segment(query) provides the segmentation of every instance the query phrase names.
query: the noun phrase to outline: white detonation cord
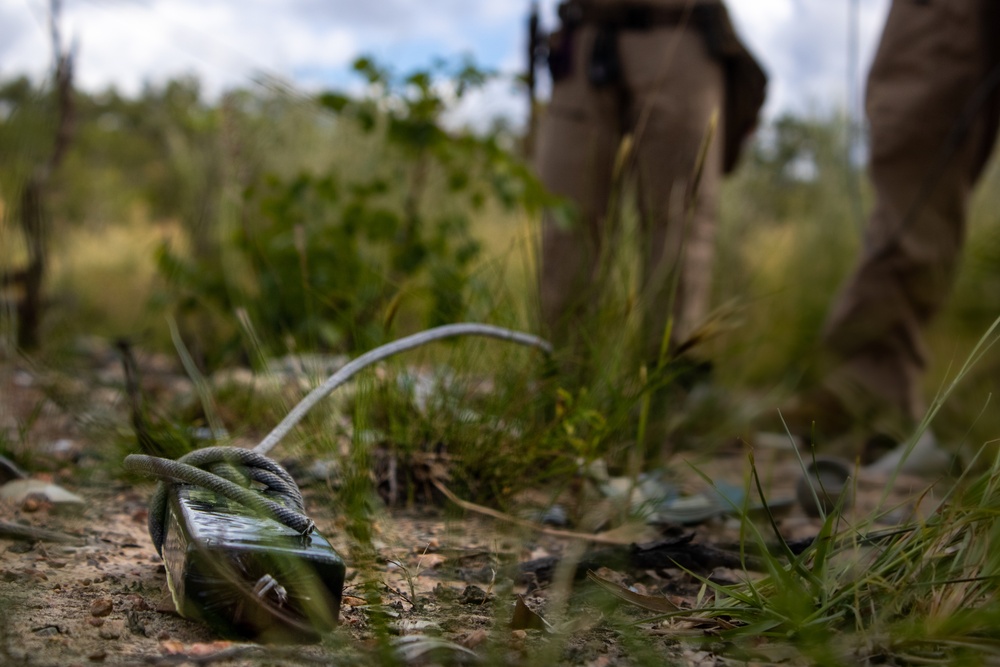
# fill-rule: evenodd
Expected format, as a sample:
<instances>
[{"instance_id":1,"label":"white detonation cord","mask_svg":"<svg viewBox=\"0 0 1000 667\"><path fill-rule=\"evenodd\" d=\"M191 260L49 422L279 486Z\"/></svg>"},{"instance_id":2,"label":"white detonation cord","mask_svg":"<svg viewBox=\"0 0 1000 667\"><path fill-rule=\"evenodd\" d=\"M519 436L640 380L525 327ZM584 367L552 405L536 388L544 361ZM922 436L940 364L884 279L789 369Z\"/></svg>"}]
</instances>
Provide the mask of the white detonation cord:
<instances>
[{"instance_id":1,"label":"white detonation cord","mask_svg":"<svg viewBox=\"0 0 1000 667\"><path fill-rule=\"evenodd\" d=\"M496 338L540 349L547 354L553 353L551 344L537 336L495 326L475 323L461 323L446 325L421 332L381 346L362 355L351 361L303 398L288 414L252 451L265 455L288 434L291 430L317 403L360 371L372 364L394 355L434 341L457 336L482 336Z\"/></svg>"}]
</instances>

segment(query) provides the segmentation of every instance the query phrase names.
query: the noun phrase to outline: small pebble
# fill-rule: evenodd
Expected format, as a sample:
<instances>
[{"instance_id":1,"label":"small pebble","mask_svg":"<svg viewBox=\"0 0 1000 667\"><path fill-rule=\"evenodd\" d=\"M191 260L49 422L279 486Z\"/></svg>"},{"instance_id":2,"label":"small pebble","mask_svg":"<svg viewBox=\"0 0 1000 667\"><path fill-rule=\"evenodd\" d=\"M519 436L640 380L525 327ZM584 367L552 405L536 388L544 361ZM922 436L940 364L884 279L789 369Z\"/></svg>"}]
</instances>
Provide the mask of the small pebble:
<instances>
[{"instance_id":1,"label":"small pebble","mask_svg":"<svg viewBox=\"0 0 1000 667\"><path fill-rule=\"evenodd\" d=\"M485 642L488 638L488 632L482 628L471 631L460 643L467 648L474 649Z\"/></svg>"},{"instance_id":2,"label":"small pebble","mask_svg":"<svg viewBox=\"0 0 1000 667\"><path fill-rule=\"evenodd\" d=\"M489 594L480 587L473 585L468 585L462 593L460 601L465 604L483 604L489 600Z\"/></svg>"},{"instance_id":3,"label":"small pebble","mask_svg":"<svg viewBox=\"0 0 1000 667\"><path fill-rule=\"evenodd\" d=\"M43 504L43 499L41 499L37 496L33 495L26 498L22 501L20 509L26 513L33 513L39 511Z\"/></svg>"},{"instance_id":4,"label":"small pebble","mask_svg":"<svg viewBox=\"0 0 1000 667\"><path fill-rule=\"evenodd\" d=\"M145 611L150 610L150 606L143 597L135 594L127 596L126 600L130 603L132 611Z\"/></svg>"},{"instance_id":5,"label":"small pebble","mask_svg":"<svg viewBox=\"0 0 1000 667\"><path fill-rule=\"evenodd\" d=\"M110 615L113 609L113 601L109 598L102 598L94 601L91 605L90 612L93 617L102 617Z\"/></svg>"}]
</instances>

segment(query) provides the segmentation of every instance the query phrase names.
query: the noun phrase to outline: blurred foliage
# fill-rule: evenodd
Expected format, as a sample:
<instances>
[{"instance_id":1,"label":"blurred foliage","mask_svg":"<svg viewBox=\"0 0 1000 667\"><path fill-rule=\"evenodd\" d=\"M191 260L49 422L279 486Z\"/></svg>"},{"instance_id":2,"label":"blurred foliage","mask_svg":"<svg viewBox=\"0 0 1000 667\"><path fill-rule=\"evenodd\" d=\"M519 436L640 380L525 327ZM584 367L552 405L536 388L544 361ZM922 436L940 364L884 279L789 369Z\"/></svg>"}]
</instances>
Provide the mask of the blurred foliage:
<instances>
[{"instance_id":1,"label":"blurred foliage","mask_svg":"<svg viewBox=\"0 0 1000 667\"><path fill-rule=\"evenodd\" d=\"M465 319L469 306L471 269L481 250L470 232L470 219L492 201L510 209L537 209L545 197L527 167L502 146L498 137L446 130L443 115L468 92L484 84L490 76L466 62L455 69L445 62L398 77L367 57L355 62L355 71L365 79L367 92L357 97L325 92L315 100L328 114L318 114L312 122L329 125L332 132L322 140L337 142L344 134L364 134L378 157L371 165L355 165L352 161L318 170L302 169L292 174L274 173L265 162L236 183L242 196L232 204L233 211L218 214L219 240L197 244L188 257L164 245L157 258L182 312L201 310L224 319L241 308L265 344L280 348L365 351L386 341L402 306L420 328ZM247 124L246 111L230 119L234 105L221 104L222 123ZM235 334L211 344L227 350L238 342ZM200 330L220 332L215 323Z\"/></svg>"},{"instance_id":2,"label":"blurred foliage","mask_svg":"<svg viewBox=\"0 0 1000 667\"><path fill-rule=\"evenodd\" d=\"M44 161L50 151L56 121L54 100L47 90L38 90L27 78L23 77L0 84L0 148L0 196L6 204L3 210L5 219L12 217L6 207L17 201L21 190L29 174L29 170Z\"/></svg>"},{"instance_id":3,"label":"blurred foliage","mask_svg":"<svg viewBox=\"0 0 1000 667\"><path fill-rule=\"evenodd\" d=\"M784 116L762 129L745 155L743 163L723 191L715 282L715 303L737 304L740 314L732 329L713 350L727 360L718 366L722 373L739 383L774 385L777 380L800 381L814 369L800 362L815 356L819 333L832 297L854 264L871 195L863 176L862 160L850 159L846 151L849 125L845 117L803 118Z\"/></svg>"},{"instance_id":4,"label":"blurred foliage","mask_svg":"<svg viewBox=\"0 0 1000 667\"><path fill-rule=\"evenodd\" d=\"M529 169L512 151L516 139L501 126L487 134L448 128L443 120L450 109L493 76L467 61L436 63L401 76L365 57L354 64L365 85L359 96L328 92L307 99L279 81L265 80L251 90L234 90L209 103L195 79L178 79L127 98L112 90L97 94L79 93L79 137L58 176L53 205L53 251L61 268L53 280L54 307L47 322L48 331L82 330L107 335L162 329L163 312L174 313L196 358L205 366L257 355L244 336L253 328L253 346L264 345L266 354L308 349L358 351L385 341L394 325L412 329L464 318L476 296L491 291L472 279L481 248L469 225L486 212L536 210L546 198ZM47 93L23 78L0 85L0 200L13 202L51 127L44 111ZM117 297L103 301L74 274L110 262L136 279L108 282ZM18 257L18 240L4 206L2 257L8 263ZM143 270L156 237L159 278ZM111 233L112 229L133 228L135 233Z\"/></svg>"}]
</instances>

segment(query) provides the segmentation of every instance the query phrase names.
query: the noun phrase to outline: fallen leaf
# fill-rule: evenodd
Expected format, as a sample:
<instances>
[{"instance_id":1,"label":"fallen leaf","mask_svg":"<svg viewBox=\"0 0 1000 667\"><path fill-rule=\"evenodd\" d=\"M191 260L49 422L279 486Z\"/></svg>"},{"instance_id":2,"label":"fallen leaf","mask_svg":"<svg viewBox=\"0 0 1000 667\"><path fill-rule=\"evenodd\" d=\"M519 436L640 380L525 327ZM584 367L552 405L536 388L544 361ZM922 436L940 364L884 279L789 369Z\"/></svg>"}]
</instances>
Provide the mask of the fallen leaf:
<instances>
[{"instance_id":1,"label":"fallen leaf","mask_svg":"<svg viewBox=\"0 0 1000 667\"><path fill-rule=\"evenodd\" d=\"M639 594L619 584L603 578L592 571L588 571L587 575L589 579L616 597L644 609L659 613L673 613L682 610L678 606L666 598Z\"/></svg>"},{"instance_id":2,"label":"fallen leaf","mask_svg":"<svg viewBox=\"0 0 1000 667\"><path fill-rule=\"evenodd\" d=\"M510 627L514 630L532 629L537 630L547 630L551 629L551 625L538 614L530 609L525 603L522 595L518 594L516 597L515 607Z\"/></svg>"}]
</instances>

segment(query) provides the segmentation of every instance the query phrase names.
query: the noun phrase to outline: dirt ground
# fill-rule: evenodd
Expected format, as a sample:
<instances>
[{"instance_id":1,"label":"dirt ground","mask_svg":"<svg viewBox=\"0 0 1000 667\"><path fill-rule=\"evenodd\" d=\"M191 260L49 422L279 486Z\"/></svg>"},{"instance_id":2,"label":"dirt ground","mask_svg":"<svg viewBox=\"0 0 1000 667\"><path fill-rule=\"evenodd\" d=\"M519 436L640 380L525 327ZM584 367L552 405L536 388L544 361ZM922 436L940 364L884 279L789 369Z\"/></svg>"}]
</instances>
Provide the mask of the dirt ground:
<instances>
[{"instance_id":1,"label":"dirt ground","mask_svg":"<svg viewBox=\"0 0 1000 667\"><path fill-rule=\"evenodd\" d=\"M589 546L577 540L525 530L488 517L442 505L376 511L373 515L374 558L363 566L353 560L359 553L325 499L330 492L321 483L304 487L309 515L347 561L348 569L339 626L323 644L270 646L222 638L206 626L179 617L166 586L165 569L146 532L147 504L153 484L132 485L121 480L114 462L87 452L98 449L93 422L125 424L119 381L111 370L102 381L99 368L88 385L57 391L50 375L20 362L0 362L0 423L10 447L31 445L38 467L31 475L57 484L83 498L83 504L59 505L37 495L0 502L0 521L59 532L64 541L0 536L0 665L44 665L333 664L350 661L431 664L475 663L616 665L641 663L643 651L690 666L724 664L714 651L710 630L679 620L639 622L652 615L631 606L593 603L593 587L579 581L570 591L510 576L517 564L547 557L565 558ZM604 569L600 574L641 594L664 597L682 606L693 604L700 586L679 569L633 572ZM757 465L772 498L792 498L799 466L789 454L778 449L758 452ZM718 518L696 527L673 530L675 535L694 531L696 544L730 544L740 535L736 519ZM697 462L709 476L742 485L748 463L741 454ZM793 505L779 525L787 540L814 536L819 524ZM881 496L885 480L861 479L854 512L869 512ZM907 500L924 482L902 479L891 500L905 513L912 509ZM718 567L707 575L734 581L739 575ZM542 623L518 607L522 603L546 620ZM622 634L623 619L634 626L636 635Z\"/></svg>"}]
</instances>

